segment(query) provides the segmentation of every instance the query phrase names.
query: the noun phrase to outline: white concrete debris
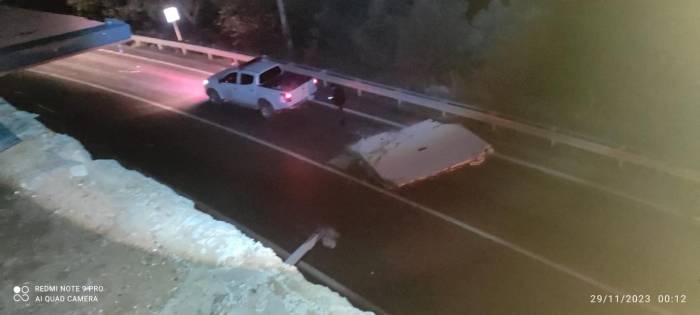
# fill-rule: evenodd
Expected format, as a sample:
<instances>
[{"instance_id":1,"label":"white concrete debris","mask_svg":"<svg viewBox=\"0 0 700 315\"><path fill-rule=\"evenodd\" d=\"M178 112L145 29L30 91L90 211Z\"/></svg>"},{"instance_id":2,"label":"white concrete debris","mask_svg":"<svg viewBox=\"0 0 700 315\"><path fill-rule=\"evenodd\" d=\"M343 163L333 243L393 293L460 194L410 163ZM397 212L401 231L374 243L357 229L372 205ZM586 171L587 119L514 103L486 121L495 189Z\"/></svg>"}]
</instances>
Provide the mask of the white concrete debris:
<instances>
[{"instance_id":1,"label":"white concrete debris","mask_svg":"<svg viewBox=\"0 0 700 315\"><path fill-rule=\"evenodd\" d=\"M361 140L350 146L350 151L359 156L367 167L386 183L398 187L448 171L464 165L479 165L485 161L487 154L494 152L492 147L480 138L460 125L456 124L444 124L431 120L426 120L396 131L384 132Z\"/></svg>"},{"instance_id":2,"label":"white concrete debris","mask_svg":"<svg viewBox=\"0 0 700 315\"><path fill-rule=\"evenodd\" d=\"M128 170L112 160L94 160L78 141L68 136L56 134L34 119L35 115L17 110L0 98L0 122L24 141L0 153L0 182L31 196L41 206L85 228L101 233L110 239L164 255L229 268L231 276L254 280L251 284L244 281L236 286L227 285L227 290L231 292L225 306L226 310L235 309L237 314L369 314L356 309L344 298L326 288L306 281L295 267L287 265L269 249L246 236L230 224L216 220L194 208L193 202L177 194L169 188L137 172ZM184 305L172 305L162 313L185 314ZM212 287L223 284L212 280ZM180 288L181 292L187 292L188 288Z\"/></svg>"}]
</instances>

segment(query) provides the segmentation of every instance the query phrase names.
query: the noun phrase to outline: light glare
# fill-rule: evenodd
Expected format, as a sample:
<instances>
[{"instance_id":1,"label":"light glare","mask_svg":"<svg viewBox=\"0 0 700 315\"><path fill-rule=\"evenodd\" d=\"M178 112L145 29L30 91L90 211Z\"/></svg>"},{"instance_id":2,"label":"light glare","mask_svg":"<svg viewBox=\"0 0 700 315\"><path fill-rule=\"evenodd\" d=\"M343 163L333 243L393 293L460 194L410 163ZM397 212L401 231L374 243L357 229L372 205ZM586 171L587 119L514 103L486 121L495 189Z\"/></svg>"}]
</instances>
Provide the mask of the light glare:
<instances>
[{"instance_id":1,"label":"light glare","mask_svg":"<svg viewBox=\"0 0 700 315\"><path fill-rule=\"evenodd\" d=\"M165 16L168 23L172 23L177 21L181 18L180 17L178 10L176 7L169 7L165 9L164 8L163 12Z\"/></svg>"}]
</instances>

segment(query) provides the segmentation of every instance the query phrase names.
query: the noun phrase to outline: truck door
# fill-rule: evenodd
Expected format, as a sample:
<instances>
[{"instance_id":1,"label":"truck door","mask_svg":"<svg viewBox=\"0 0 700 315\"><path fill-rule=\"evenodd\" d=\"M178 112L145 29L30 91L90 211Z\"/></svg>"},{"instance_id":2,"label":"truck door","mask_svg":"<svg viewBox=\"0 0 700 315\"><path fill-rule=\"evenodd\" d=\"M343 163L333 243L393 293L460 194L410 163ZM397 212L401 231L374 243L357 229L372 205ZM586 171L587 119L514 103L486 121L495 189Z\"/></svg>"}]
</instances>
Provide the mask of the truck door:
<instances>
[{"instance_id":1,"label":"truck door","mask_svg":"<svg viewBox=\"0 0 700 315\"><path fill-rule=\"evenodd\" d=\"M241 72L240 77L238 89L238 95L240 99L240 104L244 106L254 108L257 106L256 87L254 84L254 77L252 74Z\"/></svg>"},{"instance_id":2,"label":"truck door","mask_svg":"<svg viewBox=\"0 0 700 315\"><path fill-rule=\"evenodd\" d=\"M224 100L236 103L237 102L238 87L239 89L238 82L238 72L232 72L224 77L224 78L220 80L221 87L220 91L222 95L221 95Z\"/></svg>"}]
</instances>

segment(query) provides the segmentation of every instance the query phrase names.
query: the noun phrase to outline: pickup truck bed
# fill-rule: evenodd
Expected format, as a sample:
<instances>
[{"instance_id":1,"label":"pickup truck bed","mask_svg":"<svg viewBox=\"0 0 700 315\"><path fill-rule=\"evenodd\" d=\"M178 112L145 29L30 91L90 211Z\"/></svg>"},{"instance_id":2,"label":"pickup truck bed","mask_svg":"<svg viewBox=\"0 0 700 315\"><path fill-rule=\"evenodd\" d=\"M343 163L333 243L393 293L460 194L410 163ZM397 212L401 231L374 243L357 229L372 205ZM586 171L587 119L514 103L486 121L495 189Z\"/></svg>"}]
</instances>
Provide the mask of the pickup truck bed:
<instances>
[{"instance_id":1,"label":"pickup truck bed","mask_svg":"<svg viewBox=\"0 0 700 315\"><path fill-rule=\"evenodd\" d=\"M287 72L283 72L282 74L270 80L269 80L260 86L271 89L289 91L293 90L297 88L303 84L311 80L311 77L295 73Z\"/></svg>"}]
</instances>

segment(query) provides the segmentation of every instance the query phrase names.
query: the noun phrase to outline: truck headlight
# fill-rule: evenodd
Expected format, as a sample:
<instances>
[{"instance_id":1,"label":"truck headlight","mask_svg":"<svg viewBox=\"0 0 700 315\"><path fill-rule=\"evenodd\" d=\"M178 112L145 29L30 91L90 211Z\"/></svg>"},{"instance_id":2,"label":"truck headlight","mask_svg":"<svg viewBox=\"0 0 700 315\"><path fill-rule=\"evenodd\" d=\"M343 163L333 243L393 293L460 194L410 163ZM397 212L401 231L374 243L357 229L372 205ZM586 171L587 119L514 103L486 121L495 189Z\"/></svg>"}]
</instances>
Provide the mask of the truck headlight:
<instances>
[{"instance_id":1,"label":"truck headlight","mask_svg":"<svg viewBox=\"0 0 700 315\"><path fill-rule=\"evenodd\" d=\"M208 80L203 80L203 85L206 85L210 82Z\"/></svg>"}]
</instances>

